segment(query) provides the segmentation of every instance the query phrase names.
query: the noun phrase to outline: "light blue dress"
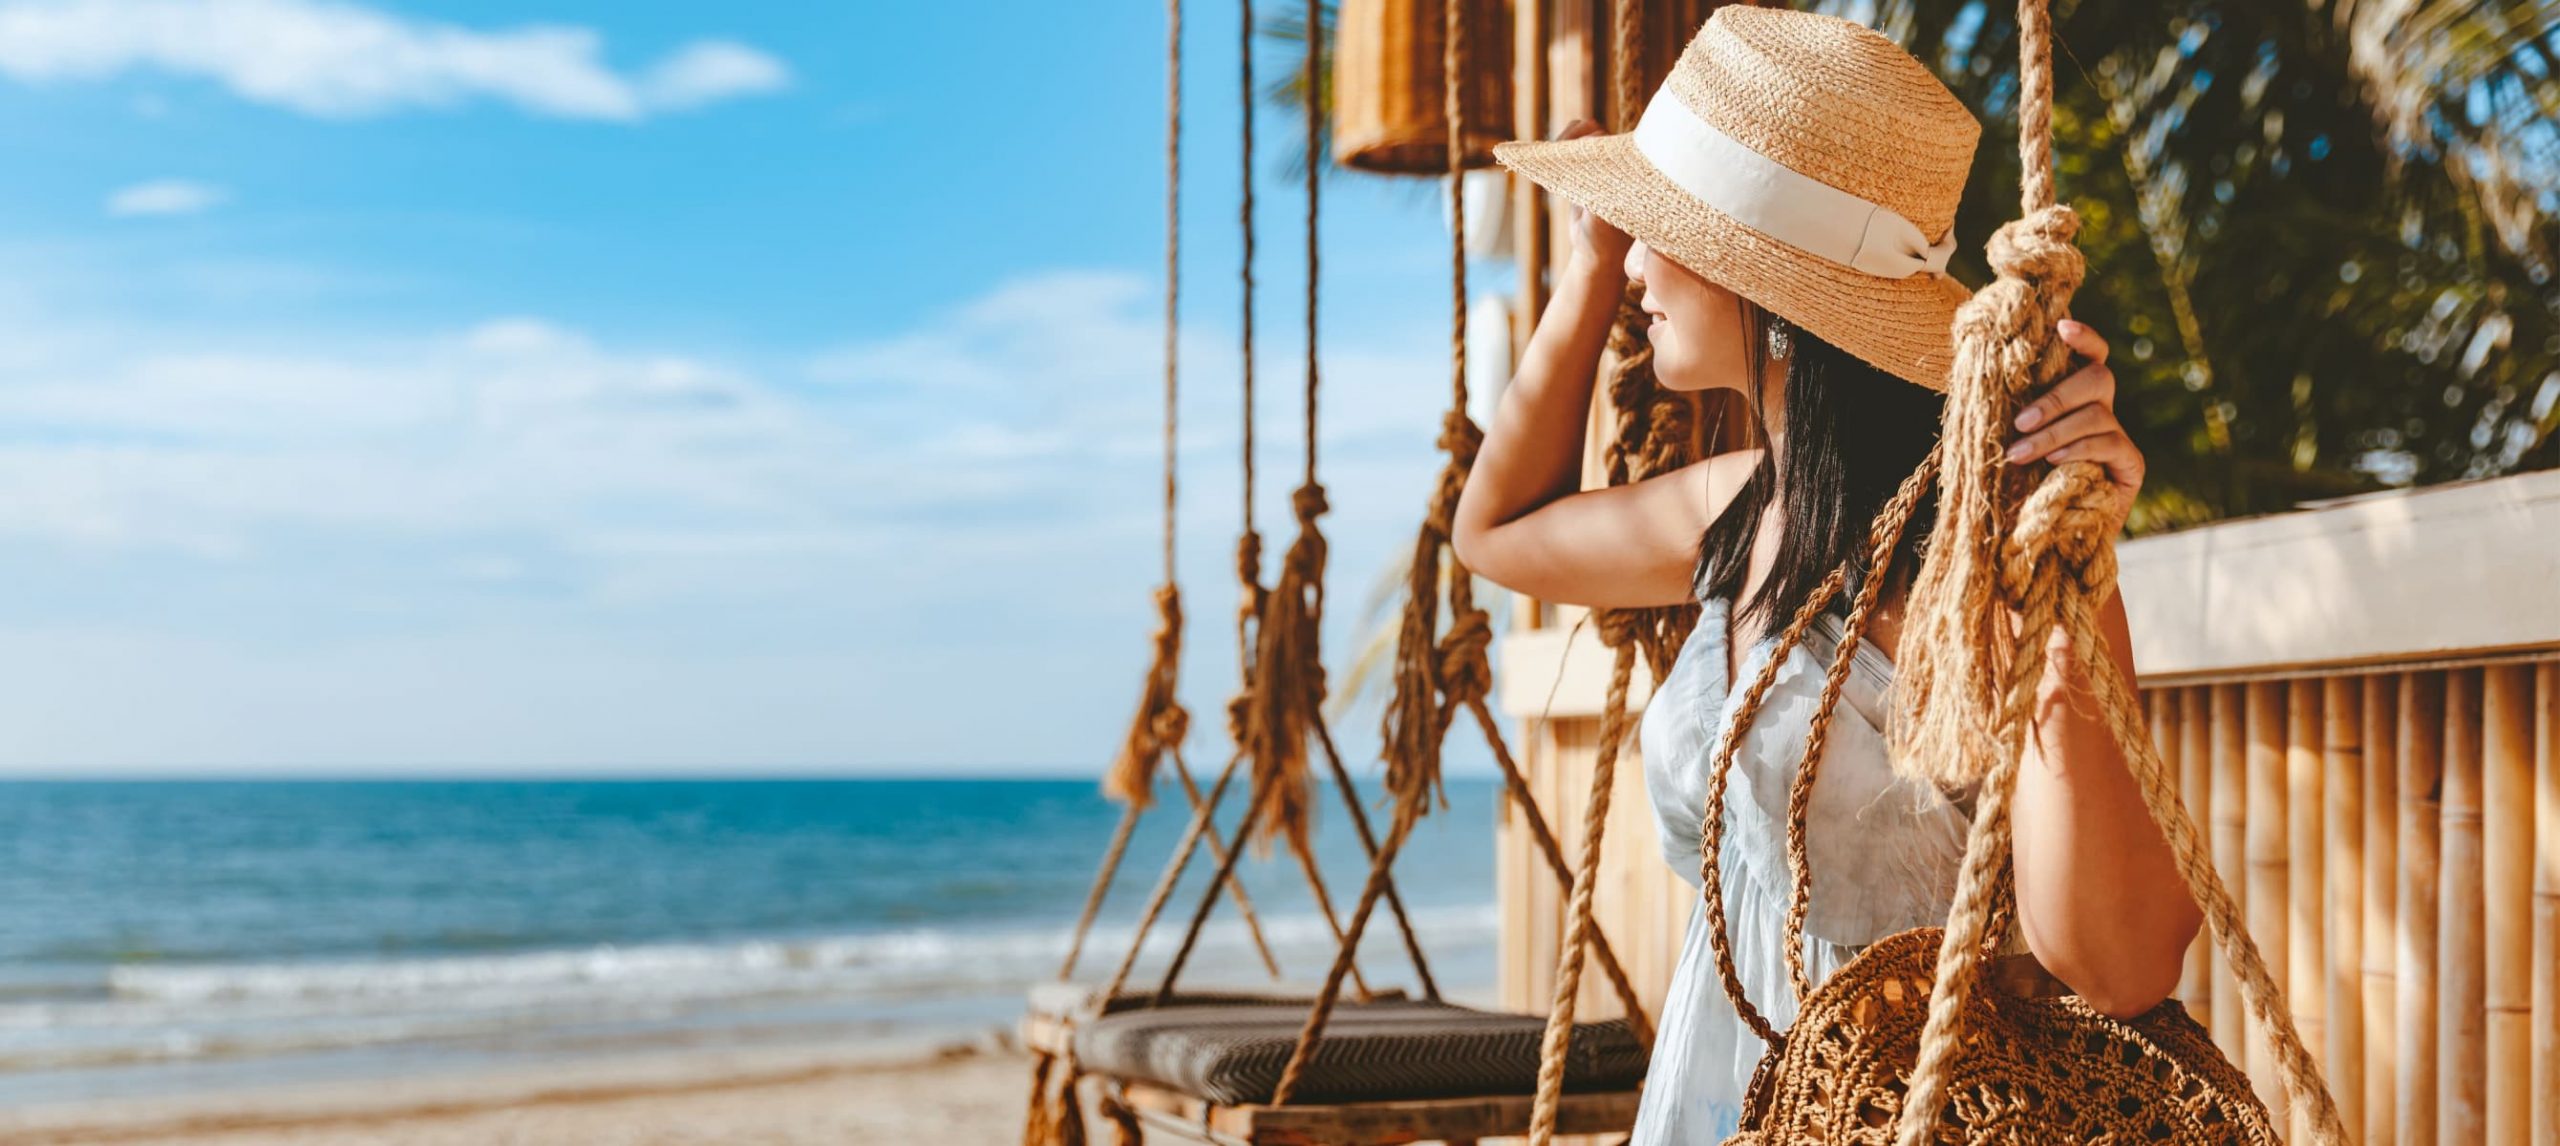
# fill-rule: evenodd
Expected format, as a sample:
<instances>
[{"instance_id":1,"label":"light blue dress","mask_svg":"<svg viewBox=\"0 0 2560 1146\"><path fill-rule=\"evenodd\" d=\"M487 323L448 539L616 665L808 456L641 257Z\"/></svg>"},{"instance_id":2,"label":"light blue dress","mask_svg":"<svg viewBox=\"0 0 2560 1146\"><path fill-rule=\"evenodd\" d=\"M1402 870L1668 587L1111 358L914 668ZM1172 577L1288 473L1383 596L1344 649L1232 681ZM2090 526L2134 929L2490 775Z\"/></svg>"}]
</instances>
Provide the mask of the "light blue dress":
<instances>
[{"instance_id":1,"label":"light blue dress","mask_svg":"<svg viewBox=\"0 0 2560 1146\"><path fill-rule=\"evenodd\" d=\"M1884 735L1892 664L1872 643L1861 642L1834 721L1808 815L1807 844L1812 881L1805 942L1807 972L1817 984L1866 945L1903 929L1944 923L1960 863L1969 811L1928 784L1901 779L1890 770ZM1824 617L1789 656L1739 751L1728 790L1721 867L1730 939L1746 995L1781 1030L1797 1009L1781 946L1790 886L1784 828L1790 782L1799 762L1842 625ZM1735 1130L1743 1095L1765 1046L1735 1013L1720 984L1703 911L1694 909L1665 1001L1632 1146L1701 1146L1718 1142ZM1709 599L1692 635L1650 701L1640 726L1641 753L1666 861L1693 886L1699 881L1700 835L1713 755L1739 697L1726 679L1728 602ZM1738 661L1741 681L1753 680L1775 645L1765 639Z\"/></svg>"}]
</instances>

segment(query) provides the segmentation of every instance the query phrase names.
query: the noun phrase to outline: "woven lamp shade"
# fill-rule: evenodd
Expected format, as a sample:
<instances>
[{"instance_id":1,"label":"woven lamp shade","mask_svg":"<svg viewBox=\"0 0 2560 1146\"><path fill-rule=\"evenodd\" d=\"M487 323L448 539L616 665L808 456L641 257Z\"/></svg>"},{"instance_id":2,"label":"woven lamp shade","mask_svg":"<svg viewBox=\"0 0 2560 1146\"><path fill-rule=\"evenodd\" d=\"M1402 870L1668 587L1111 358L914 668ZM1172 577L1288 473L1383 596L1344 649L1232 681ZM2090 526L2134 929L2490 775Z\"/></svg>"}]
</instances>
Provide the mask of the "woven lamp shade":
<instances>
[{"instance_id":1,"label":"woven lamp shade","mask_svg":"<svg viewBox=\"0 0 2560 1146\"><path fill-rule=\"evenodd\" d=\"M1340 166L1381 174L1443 174L1448 171L1444 79L1445 2L1464 3L1468 34L1468 74L1463 78L1467 128L1465 166L1489 166L1494 145L1512 137L1510 3L1506 0L1341 0L1333 42L1333 153Z\"/></svg>"}]
</instances>

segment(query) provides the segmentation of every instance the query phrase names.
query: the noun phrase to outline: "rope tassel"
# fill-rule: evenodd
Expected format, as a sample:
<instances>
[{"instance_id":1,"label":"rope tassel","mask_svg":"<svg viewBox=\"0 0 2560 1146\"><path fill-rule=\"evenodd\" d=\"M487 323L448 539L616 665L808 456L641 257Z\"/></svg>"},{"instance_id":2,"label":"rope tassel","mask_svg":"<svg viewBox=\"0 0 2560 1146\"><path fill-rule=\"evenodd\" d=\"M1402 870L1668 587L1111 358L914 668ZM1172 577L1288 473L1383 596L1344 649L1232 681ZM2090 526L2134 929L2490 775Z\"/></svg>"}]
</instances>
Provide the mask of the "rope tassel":
<instances>
[{"instance_id":1,"label":"rope tassel","mask_svg":"<svg viewBox=\"0 0 2560 1146\"><path fill-rule=\"evenodd\" d=\"M1103 789L1109 797L1140 811L1152 805L1156 771L1167 754L1186 740L1190 715L1178 698L1179 674L1183 620L1180 589L1169 583L1156 592L1159 621L1153 640L1154 650L1137 709L1121 751L1105 775Z\"/></svg>"},{"instance_id":2,"label":"rope tassel","mask_svg":"<svg viewBox=\"0 0 2560 1146\"><path fill-rule=\"evenodd\" d=\"M1279 578L1264 600L1254 657L1253 688L1246 700L1244 733L1253 768L1252 791L1268 793L1256 837L1263 846L1282 839L1301 856L1309 856L1314 802L1307 736L1325 691L1320 655L1320 628L1328 547L1317 521L1328 508L1322 486L1309 482L1294 493L1298 533L1284 557Z\"/></svg>"}]
</instances>

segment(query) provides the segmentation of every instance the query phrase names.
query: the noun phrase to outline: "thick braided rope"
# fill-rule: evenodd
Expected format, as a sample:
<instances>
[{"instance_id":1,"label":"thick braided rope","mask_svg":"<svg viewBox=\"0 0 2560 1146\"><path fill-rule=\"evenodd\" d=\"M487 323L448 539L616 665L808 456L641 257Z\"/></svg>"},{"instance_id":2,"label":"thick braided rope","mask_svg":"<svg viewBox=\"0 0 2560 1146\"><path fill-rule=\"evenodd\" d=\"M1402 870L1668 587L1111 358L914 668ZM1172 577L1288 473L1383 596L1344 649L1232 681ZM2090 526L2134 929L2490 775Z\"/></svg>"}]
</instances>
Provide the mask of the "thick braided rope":
<instances>
[{"instance_id":1,"label":"thick braided rope","mask_svg":"<svg viewBox=\"0 0 2560 1146\"><path fill-rule=\"evenodd\" d=\"M1183 872L1204 836L1215 834L1213 815L1244 761L1241 751L1231 754L1160 873L1121 960L1099 996L1106 1000L1119 993L1128 981L1144 945L1145 938L1171 898ZM1231 876L1233 859L1244 851L1240 847L1226 850L1221 870Z\"/></svg>"},{"instance_id":2,"label":"thick braided rope","mask_svg":"<svg viewBox=\"0 0 2560 1146\"><path fill-rule=\"evenodd\" d=\"M1396 857L1438 789L1441 744L1457 704L1478 703L1489 687L1489 620L1473 601L1470 576L1453 558L1449 563L1450 631L1438 633L1441 559L1449 540L1453 512L1482 437L1467 413L1463 200L1456 195L1465 121L1457 80L1465 74L1467 47L1463 7L1445 6L1444 71L1451 81L1446 90L1452 201L1457 213L1452 252L1452 401L1439 443L1448 456L1417 538L1397 648L1394 692L1383 723L1388 786L1397 810L1386 839L1377 850L1344 940L1275 1089L1273 1104L1287 1103L1311 1060L1377 901L1392 888L1391 873ZM1320 28L1309 27L1310 76L1320 55ZM1310 86L1310 154L1318 152L1312 132L1317 118Z\"/></svg>"},{"instance_id":3,"label":"thick braided rope","mask_svg":"<svg viewBox=\"0 0 2560 1146\"><path fill-rule=\"evenodd\" d=\"M1774 644L1724 730L1711 765L1701 830L1701 894L1709 925L1710 944L1722 986L1740 1018L1766 1045L1775 1048L1783 1037L1749 999L1741 983L1731 944L1722 889L1721 853L1724 815L1731 771L1752 719L1760 711L1790 653L1846 586L1847 567L1835 568L1811 593Z\"/></svg>"},{"instance_id":4,"label":"thick braided rope","mask_svg":"<svg viewBox=\"0 0 2560 1146\"><path fill-rule=\"evenodd\" d=\"M1284 1106L1294 1094L1312 1057L1340 994L1344 979L1351 967L1366 926L1384 892L1393 863L1425 808L1422 801L1401 801L1396 806L1396 813L1347 925L1347 932L1275 1087L1271 1103Z\"/></svg>"},{"instance_id":5,"label":"thick braided rope","mask_svg":"<svg viewBox=\"0 0 2560 1146\"><path fill-rule=\"evenodd\" d=\"M1806 754L1791 781L1787 841L1791 880L1790 908L1781 942L1788 948L1791 983L1799 1000L1810 990L1801 962L1803 924L1810 902L1810 875L1805 851L1808 805L1827 740L1829 722L1884 584L1890 580L1890 563L1903 531L1927 493L1940 457L1934 450L1904 481L1870 527L1868 571L1845 622L1812 722ZM1845 589L1850 569L1844 564L1819 583L1780 634L1726 726L1712 762L1701 827L1701 893L1720 982L1737 1013L1768 1046L1777 1047L1782 1037L1749 999L1738 975L1722 888L1721 854L1724 809L1732 769L1742 744L1790 654Z\"/></svg>"},{"instance_id":6,"label":"thick braided rope","mask_svg":"<svg viewBox=\"0 0 2560 1146\"><path fill-rule=\"evenodd\" d=\"M1628 691L1638 650L1657 680L1666 673L1697 612L1693 607L1602 611L1595 616L1602 642L1615 651L1603 709L1601 737L1587 801L1581 854L1567 905L1567 932L1560 949L1530 1128L1531 1146L1545 1146L1554 1136L1589 938L1597 932L1592 913L1617 760L1629 728ZM1618 485L1675 469L1687 462L1689 427L1685 405L1660 393L1654 384L1651 348L1644 336L1638 286L1631 282L1620 300L1610 336L1613 363L1608 388L1614 423L1605 463L1607 484ZM1636 0L1618 0L1613 6L1613 120L1622 131L1631 127L1642 106L1644 73L1642 4Z\"/></svg>"},{"instance_id":7,"label":"thick braided rope","mask_svg":"<svg viewBox=\"0 0 2560 1146\"><path fill-rule=\"evenodd\" d=\"M1574 870L1538 807L1527 779L1501 737L1498 721L1481 697L1467 704L1489 745L1514 802L1524 810L1523 818L1532 840L1560 885L1570 888L1575 880ZM1655 1040L1655 1028L1638 993L1603 930L1595 924L1589 935L1593 956L1619 998L1632 1034L1649 1052Z\"/></svg>"},{"instance_id":8,"label":"thick braided rope","mask_svg":"<svg viewBox=\"0 0 2560 1146\"><path fill-rule=\"evenodd\" d=\"M1256 527L1257 472L1256 275L1257 240L1255 186L1255 131L1257 96L1253 75L1253 39L1256 28L1252 0L1240 0L1239 106L1241 147L1239 224L1241 244L1240 279L1240 415L1241 526L1234 560L1240 593L1236 624L1241 693L1229 706L1230 741L1242 742L1244 690L1251 688L1252 626L1262 611L1264 595L1260 580L1262 540Z\"/></svg>"},{"instance_id":9,"label":"thick braided rope","mask_svg":"<svg viewBox=\"0 0 2560 1146\"><path fill-rule=\"evenodd\" d=\"M1307 726L1315 713L1298 681L1309 680L1319 701L1323 693L1319 638L1327 546L1316 521L1328 509L1325 492L1318 479L1320 281L1321 115L1317 78L1323 59L1322 31L1311 18L1307 32L1307 69L1303 89L1306 153L1304 235L1306 270L1304 293L1303 475L1292 501L1298 530L1260 615L1254 676L1257 686L1245 725L1254 765L1254 791L1278 790L1255 837L1264 844L1282 838L1312 870L1313 782L1307 751Z\"/></svg>"},{"instance_id":10,"label":"thick braided rope","mask_svg":"<svg viewBox=\"0 0 2560 1146\"><path fill-rule=\"evenodd\" d=\"M1603 708L1603 721L1583 824L1583 844L1566 908L1567 930L1560 947L1559 962L1545 1028L1529 1135L1532 1146L1546 1146L1554 1137L1589 936L1593 933L1593 906L1605 828L1615 786L1616 765L1629 730L1628 696L1637 650L1632 642L1617 645Z\"/></svg>"},{"instance_id":11,"label":"thick braided rope","mask_svg":"<svg viewBox=\"0 0 2560 1146\"><path fill-rule=\"evenodd\" d=\"M1990 254L2002 278L1960 310L1944 443L1952 453L1930 563L1912 599L1921 622L1905 640L1904 662L1921 670L1905 711L1914 715L1906 755L1917 769L1945 768L1960 754L1986 745L1994 755L1969 757L1963 768L1988 764L1952 912L1940 952L1926 1027L1896 1130L1900 1146L1924 1146L1935 1139L1954 1054L1960 1053L1962 1016L1983 960L1981 934L1997 907L1999 871L2011 852L2010 801L2049 658L2043 652L2057 627L2068 636L2079 669L2097 691L2110 727L2189 886L2229 954L2250 1008L2267 1025L2287 1090L2324 1144L2346 1141L2336 1110L2157 756L2131 690L2106 659L2093 605L2112 589L2114 570L2107 478L2090 463L2067 464L2049 473L2008 522L2007 472L1997 456L2008 415L2020 394L2058 378L2069 360L2053 329L2081 275L2070 241L2077 220L2053 202L2050 129L2052 87L2050 18L2043 0L2020 0L2022 219L2001 229Z\"/></svg>"},{"instance_id":12,"label":"thick braided rope","mask_svg":"<svg viewBox=\"0 0 2560 1146\"><path fill-rule=\"evenodd\" d=\"M1129 805L1124 807L1088 892L1072 934L1068 951L1062 962L1057 978L1062 982L1071 979L1080 960L1082 950L1127 850L1143 812L1139 806Z\"/></svg>"},{"instance_id":13,"label":"thick braided rope","mask_svg":"<svg viewBox=\"0 0 2560 1146\"><path fill-rule=\"evenodd\" d=\"M1810 904L1811 878L1807 845L1811 793L1826 750L1831 721L1872 615L1891 576L1891 561L1903 532L1936 478L1937 456L1934 450L1903 482L1870 527L1866 573L1854 598L1824 680L1804 751L1790 785L1786 844L1791 886L1785 933L1785 956L1795 997L1799 1003L1813 990L1804 964L1802 935Z\"/></svg>"},{"instance_id":14,"label":"thick braided rope","mask_svg":"<svg viewBox=\"0 0 2560 1146\"><path fill-rule=\"evenodd\" d=\"M1330 733L1328 723L1321 715L1319 702L1319 713L1311 724L1347 813L1347 817L1367 856L1374 862L1380 852L1379 843L1355 784ZM1419 938L1394 883L1390 880L1384 892L1386 902L1399 927L1400 935L1424 997L1436 1001L1442 997Z\"/></svg>"}]
</instances>

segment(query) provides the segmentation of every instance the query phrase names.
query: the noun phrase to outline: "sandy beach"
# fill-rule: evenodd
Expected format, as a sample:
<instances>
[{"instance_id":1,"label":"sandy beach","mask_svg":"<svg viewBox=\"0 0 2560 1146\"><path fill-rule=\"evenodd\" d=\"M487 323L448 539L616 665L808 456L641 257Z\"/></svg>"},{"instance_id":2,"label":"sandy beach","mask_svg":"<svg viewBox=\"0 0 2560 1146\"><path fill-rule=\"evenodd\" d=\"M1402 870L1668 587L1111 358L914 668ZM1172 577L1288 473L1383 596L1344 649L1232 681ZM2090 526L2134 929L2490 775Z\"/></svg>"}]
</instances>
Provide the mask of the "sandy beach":
<instances>
[{"instance_id":1,"label":"sandy beach","mask_svg":"<svg viewBox=\"0 0 2560 1146\"><path fill-rule=\"evenodd\" d=\"M1001 1046L974 1043L903 1055L805 1050L744 1056L672 1055L526 1070L238 1092L178 1099L27 1109L0 1114L0 1146L710 1146L834 1146L845 1142L994 1143L1017 1136L1028 1060Z\"/></svg>"}]
</instances>

